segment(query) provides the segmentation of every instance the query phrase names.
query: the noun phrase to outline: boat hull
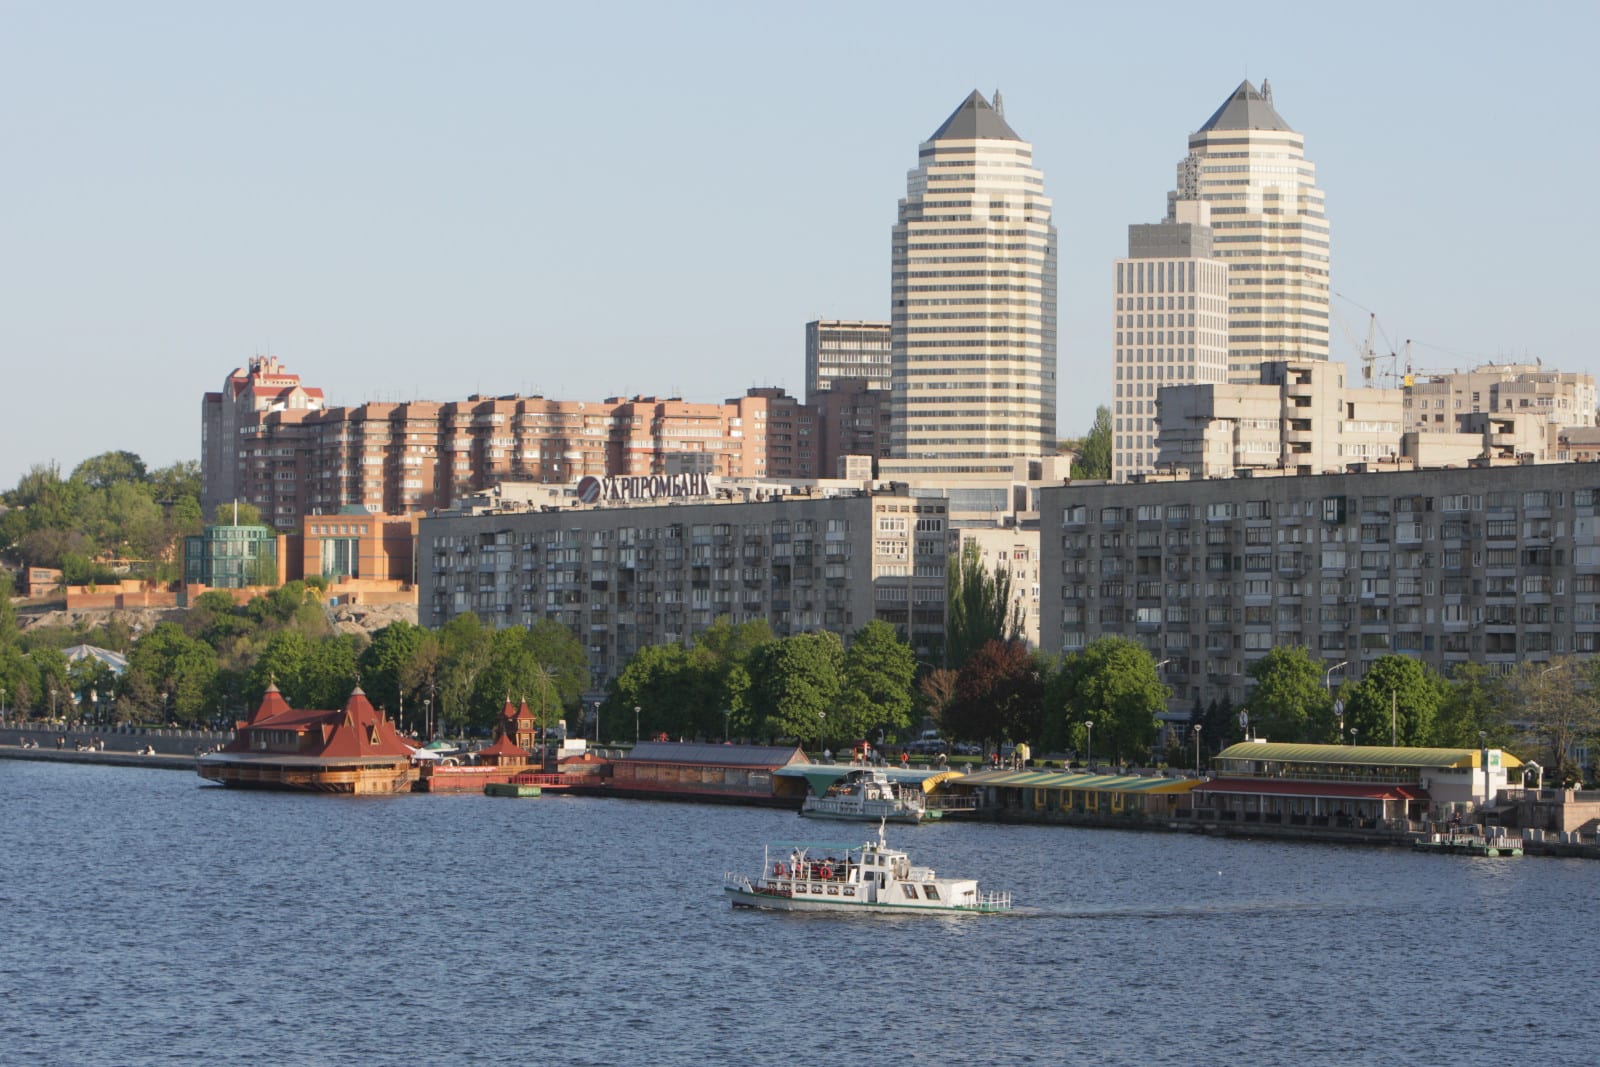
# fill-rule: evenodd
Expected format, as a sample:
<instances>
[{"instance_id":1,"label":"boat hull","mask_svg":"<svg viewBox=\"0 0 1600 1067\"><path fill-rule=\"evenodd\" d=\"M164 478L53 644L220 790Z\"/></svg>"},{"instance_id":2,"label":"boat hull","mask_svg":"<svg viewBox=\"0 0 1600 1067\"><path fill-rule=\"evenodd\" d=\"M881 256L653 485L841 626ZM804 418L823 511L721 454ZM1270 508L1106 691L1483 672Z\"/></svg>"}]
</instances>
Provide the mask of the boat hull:
<instances>
[{"instance_id":1,"label":"boat hull","mask_svg":"<svg viewBox=\"0 0 1600 1067\"><path fill-rule=\"evenodd\" d=\"M804 817L875 823L882 821L901 824L919 824L925 816L924 810L900 805L834 805L825 800L807 799L800 812Z\"/></svg>"},{"instance_id":2,"label":"boat hull","mask_svg":"<svg viewBox=\"0 0 1600 1067\"><path fill-rule=\"evenodd\" d=\"M751 887L727 886L725 892L733 907L760 910L799 912L953 915L997 914L1009 909L999 907L980 906L970 907L926 904L905 904L827 897L797 897L762 891Z\"/></svg>"}]
</instances>

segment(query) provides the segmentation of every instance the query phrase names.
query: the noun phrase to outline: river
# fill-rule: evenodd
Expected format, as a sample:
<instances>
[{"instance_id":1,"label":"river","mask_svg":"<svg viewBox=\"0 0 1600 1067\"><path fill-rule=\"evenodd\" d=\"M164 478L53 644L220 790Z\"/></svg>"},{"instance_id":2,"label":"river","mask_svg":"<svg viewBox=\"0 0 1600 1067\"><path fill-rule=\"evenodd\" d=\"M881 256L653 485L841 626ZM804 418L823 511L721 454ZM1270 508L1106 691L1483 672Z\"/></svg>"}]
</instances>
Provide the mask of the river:
<instances>
[{"instance_id":1,"label":"river","mask_svg":"<svg viewBox=\"0 0 1600 1067\"><path fill-rule=\"evenodd\" d=\"M1159 834L959 823L890 830L918 861L1014 893L1020 913L997 917L799 916L731 910L719 891L724 870L757 870L766 840L864 840L869 829L759 809L548 796L524 801L458 795L349 798L224 790L181 772L0 760L0 805L8 832L0 882L0 1058L16 1064L639 1064L662 1065L811 1063L1461 1065L1591 1061L1600 1023L1588 986L1598 944L1593 907L1600 867L1585 860L1487 859Z\"/></svg>"}]
</instances>

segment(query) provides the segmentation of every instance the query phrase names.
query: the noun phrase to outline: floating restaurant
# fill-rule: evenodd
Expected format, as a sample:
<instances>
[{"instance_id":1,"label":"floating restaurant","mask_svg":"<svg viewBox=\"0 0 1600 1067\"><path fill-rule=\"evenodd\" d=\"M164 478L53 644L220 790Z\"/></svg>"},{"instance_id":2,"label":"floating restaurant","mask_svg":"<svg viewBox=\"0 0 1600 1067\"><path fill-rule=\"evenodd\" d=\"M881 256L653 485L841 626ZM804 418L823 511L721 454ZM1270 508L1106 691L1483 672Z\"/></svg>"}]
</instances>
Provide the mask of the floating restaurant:
<instances>
[{"instance_id":1,"label":"floating restaurant","mask_svg":"<svg viewBox=\"0 0 1600 1067\"><path fill-rule=\"evenodd\" d=\"M611 778L603 791L609 796L723 802L799 808L808 787L803 778L775 777L776 770L810 761L798 746L719 745L676 742L640 742L624 756L613 761Z\"/></svg>"},{"instance_id":2,"label":"floating restaurant","mask_svg":"<svg viewBox=\"0 0 1600 1067\"><path fill-rule=\"evenodd\" d=\"M275 685L270 684L259 705L247 720L237 724L235 738L218 751L200 755L195 766L201 777L227 786L303 790L339 793L372 794L408 792L420 774L412 758L412 749L381 710L375 709L358 685L340 710L292 709Z\"/></svg>"},{"instance_id":3,"label":"floating restaurant","mask_svg":"<svg viewBox=\"0 0 1600 1067\"><path fill-rule=\"evenodd\" d=\"M1194 788L1194 818L1222 824L1410 832L1413 823L1442 822L1459 812L1484 816L1507 785L1507 770L1523 767L1517 758L1496 748L1466 749L1293 744L1249 741L1230 746L1214 758L1215 776Z\"/></svg>"}]
</instances>

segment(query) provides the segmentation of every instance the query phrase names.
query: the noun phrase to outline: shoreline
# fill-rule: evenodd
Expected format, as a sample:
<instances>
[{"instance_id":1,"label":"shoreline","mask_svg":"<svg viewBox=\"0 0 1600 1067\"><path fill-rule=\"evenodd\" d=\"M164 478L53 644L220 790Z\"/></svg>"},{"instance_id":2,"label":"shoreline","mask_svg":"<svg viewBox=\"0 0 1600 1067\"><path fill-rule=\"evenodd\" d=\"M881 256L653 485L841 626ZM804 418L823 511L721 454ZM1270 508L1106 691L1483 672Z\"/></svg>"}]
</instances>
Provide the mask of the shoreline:
<instances>
[{"instance_id":1,"label":"shoreline","mask_svg":"<svg viewBox=\"0 0 1600 1067\"><path fill-rule=\"evenodd\" d=\"M1327 845L1390 848L1409 846L1410 837L1387 832L1373 836L1349 832L1324 835L1278 827L1223 826L1210 820L1085 818L1073 819L1031 817L1001 809L989 813L975 812L963 819L994 824L1054 825L1073 828L1119 830ZM125 744L156 745L156 755L144 755L135 750L83 750L53 747L57 732L50 732L51 747L23 748L15 741L0 742L0 759L61 763L92 764L196 772L196 754L170 752L178 741L193 747L194 736L176 736L177 730L148 736L129 733L110 735ZM1600 844L1523 840L1524 856L1589 859L1600 859ZM626 798L694 802L713 802L702 796L629 793ZM584 795L624 799L624 793L584 788ZM721 803L746 803L753 807L772 806L756 801L728 798ZM164 740L169 751L161 752L159 742Z\"/></svg>"}]
</instances>

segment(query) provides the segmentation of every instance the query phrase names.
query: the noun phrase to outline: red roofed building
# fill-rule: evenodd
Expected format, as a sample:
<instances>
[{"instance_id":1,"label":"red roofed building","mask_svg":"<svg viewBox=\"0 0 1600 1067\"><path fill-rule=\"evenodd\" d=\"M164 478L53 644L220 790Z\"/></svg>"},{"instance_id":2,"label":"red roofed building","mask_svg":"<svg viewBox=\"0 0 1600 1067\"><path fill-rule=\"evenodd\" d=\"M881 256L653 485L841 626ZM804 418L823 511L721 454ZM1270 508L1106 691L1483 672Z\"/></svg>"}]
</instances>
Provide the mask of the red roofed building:
<instances>
[{"instance_id":1,"label":"red roofed building","mask_svg":"<svg viewBox=\"0 0 1600 1067\"><path fill-rule=\"evenodd\" d=\"M372 706L359 686L352 692L343 710L294 710L273 684L249 719L237 725L235 739L218 751L200 757L196 767L201 777L230 786L294 789L342 793L390 793L410 791L419 774L411 758L412 749L382 712Z\"/></svg>"}]
</instances>

